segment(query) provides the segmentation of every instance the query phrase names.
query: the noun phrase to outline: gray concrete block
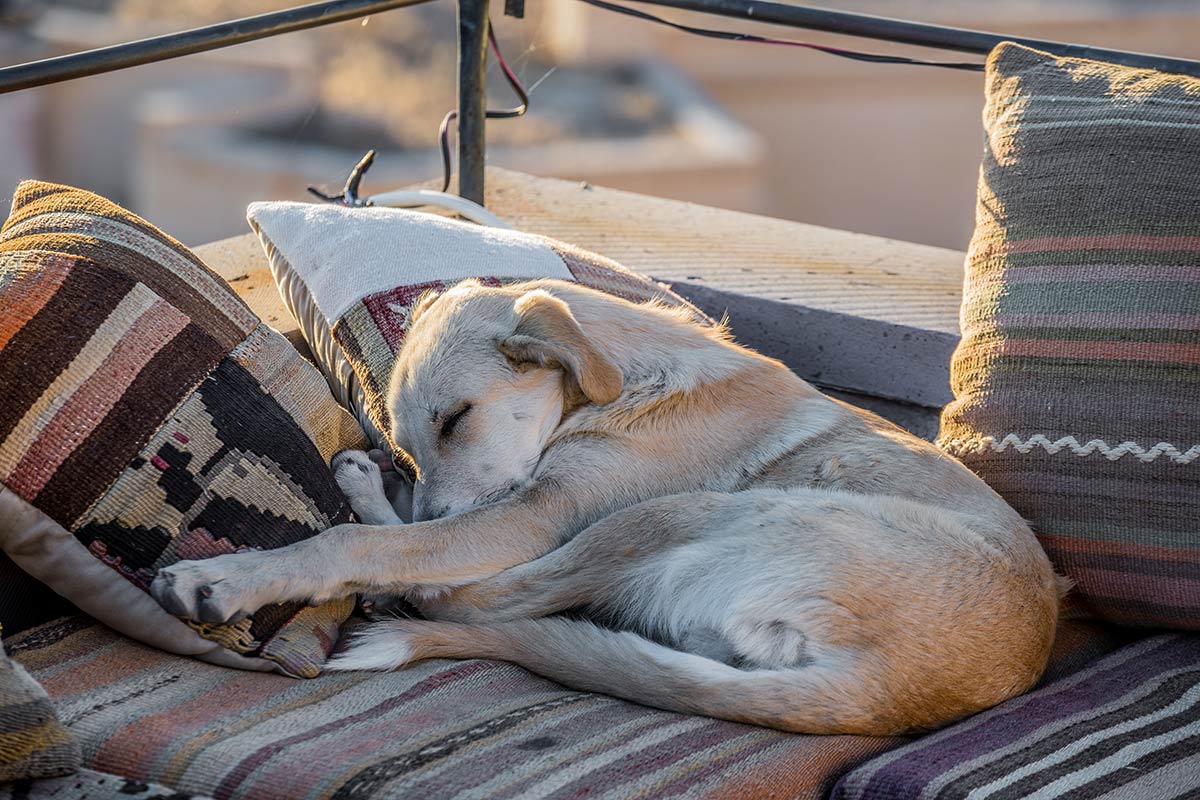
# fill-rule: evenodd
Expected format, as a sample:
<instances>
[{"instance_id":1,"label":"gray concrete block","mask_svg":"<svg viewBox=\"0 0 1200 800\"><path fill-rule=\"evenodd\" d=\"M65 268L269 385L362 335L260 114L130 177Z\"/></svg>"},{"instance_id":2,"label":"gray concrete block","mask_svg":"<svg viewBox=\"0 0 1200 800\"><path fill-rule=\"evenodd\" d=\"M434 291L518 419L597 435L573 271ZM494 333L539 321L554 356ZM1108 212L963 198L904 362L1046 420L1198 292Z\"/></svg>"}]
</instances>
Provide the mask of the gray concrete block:
<instances>
[{"instance_id":1,"label":"gray concrete block","mask_svg":"<svg viewBox=\"0 0 1200 800\"><path fill-rule=\"evenodd\" d=\"M675 281L672 288L716 319L727 313L736 341L786 364L804 379L818 385L937 410L950 401L949 362L959 337L952 333L891 322L875 317L857 316L723 289L719 286Z\"/></svg>"}]
</instances>

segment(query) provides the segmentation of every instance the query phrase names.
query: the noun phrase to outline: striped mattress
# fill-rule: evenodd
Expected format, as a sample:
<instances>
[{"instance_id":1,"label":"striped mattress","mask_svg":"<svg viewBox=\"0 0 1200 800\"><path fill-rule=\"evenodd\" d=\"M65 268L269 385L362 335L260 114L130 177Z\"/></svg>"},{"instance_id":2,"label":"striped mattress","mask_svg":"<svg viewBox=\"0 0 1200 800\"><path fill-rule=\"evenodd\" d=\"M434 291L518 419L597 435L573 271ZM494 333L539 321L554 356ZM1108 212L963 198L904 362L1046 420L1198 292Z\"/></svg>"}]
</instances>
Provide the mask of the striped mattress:
<instances>
[{"instance_id":1,"label":"striped mattress","mask_svg":"<svg viewBox=\"0 0 1200 800\"><path fill-rule=\"evenodd\" d=\"M425 662L395 673L335 673L300 682L272 674L230 670L152 650L79 616L53 622L11 638L10 650L48 690L62 718L82 743L85 764L94 769L216 798L312 799L325 798L632 798L636 797L825 798L837 779L853 767L905 743L906 739L847 736L799 736L738 724L659 711L599 695L570 691L509 664L481 660ZM1130 640L1130 633L1081 621L1062 626L1047 681L1055 681Z\"/></svg>"},{"instance_id":2,"label":"striped mattress","mask_svg":"<svg viewBox=\"0 0 1200 800\"><path fill-rule=\"evenodd\" d=\"M1200 637L1191 633L1151 637L1117 651L1072 676L889 753L851 772L835 789L834 800L875 800L893 798L999 800L1042 798L1049 800L1165 800L1200 797Z\"/></svg>"}]
</instances>

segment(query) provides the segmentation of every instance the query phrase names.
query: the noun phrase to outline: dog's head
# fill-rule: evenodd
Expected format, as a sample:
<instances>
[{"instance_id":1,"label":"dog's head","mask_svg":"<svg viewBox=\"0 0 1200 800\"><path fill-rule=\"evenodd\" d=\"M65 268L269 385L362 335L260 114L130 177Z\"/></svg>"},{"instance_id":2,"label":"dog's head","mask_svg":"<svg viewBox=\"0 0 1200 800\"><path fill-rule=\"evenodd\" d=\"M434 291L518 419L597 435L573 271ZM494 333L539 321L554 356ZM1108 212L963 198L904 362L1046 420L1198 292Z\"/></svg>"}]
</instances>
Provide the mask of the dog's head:
<instances>
[{"instance_id":1,"label":"dog's head","mask_svg":"<svg viewBox=\"0 0 1200 800\"><path fill-rule=\"evenodd\" d=\"M427 294L412 308L409 331L393 372L388 397L394 442L412 457L419 477L414 489L414 521L454 514L502 497L524 486L532 477L546 445L566 411L585 403L606 404L622 392L622 373L585 334L566 302L542 288L488 288L467 280L442 294Z\"/></svg>"}]
</instances>

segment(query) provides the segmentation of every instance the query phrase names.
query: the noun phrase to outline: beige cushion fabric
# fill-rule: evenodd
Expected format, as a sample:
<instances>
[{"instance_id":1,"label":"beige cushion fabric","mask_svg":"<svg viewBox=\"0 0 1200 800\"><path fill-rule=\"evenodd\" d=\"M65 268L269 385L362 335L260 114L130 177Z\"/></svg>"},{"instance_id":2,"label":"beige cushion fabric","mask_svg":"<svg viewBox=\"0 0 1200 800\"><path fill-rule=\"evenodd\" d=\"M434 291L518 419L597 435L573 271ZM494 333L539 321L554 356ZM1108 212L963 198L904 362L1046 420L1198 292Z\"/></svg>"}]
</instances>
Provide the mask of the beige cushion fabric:
<instances>
[{"instance_id":1,"label":"beige cushion fabric","mask_svg":"<svg viewBox=\"0 0 1200 800\"><path fill-rule=\"evenodd\" d=\"M168 652L196 657L210 663L259 671L272 670L275 665L266 659L245 657L226 649L216 642L202 637L197 632L166 612L148 595L126 580L114 580L111 568L93 556L73 535L52 519L0 484L0 548L24 570L39 577L82 610L115 630Z\"/></svg>"}]
</instances>

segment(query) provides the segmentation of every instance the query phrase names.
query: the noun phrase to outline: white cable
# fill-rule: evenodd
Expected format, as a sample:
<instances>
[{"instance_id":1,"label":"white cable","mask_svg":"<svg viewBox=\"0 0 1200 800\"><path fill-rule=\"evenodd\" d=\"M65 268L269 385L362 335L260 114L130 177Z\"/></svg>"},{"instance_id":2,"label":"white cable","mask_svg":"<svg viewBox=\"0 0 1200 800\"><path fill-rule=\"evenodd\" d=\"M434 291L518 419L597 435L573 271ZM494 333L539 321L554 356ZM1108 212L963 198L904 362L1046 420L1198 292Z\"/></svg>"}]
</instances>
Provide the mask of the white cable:
<instances>
[{"instance_id":1,"label":"white cable","mask_svg":"<svg viewBox=\"0 0 1200 800\"><path fill-rule=\"evenodd\" d=\"M512 226L477 203L453 194L437 191L420 189L418 190L394 190L370 196L366 201L375 206L410 208L425 206L433 206L448 209L481 225L512 230Z\"/></svg>"}]
</instances>

